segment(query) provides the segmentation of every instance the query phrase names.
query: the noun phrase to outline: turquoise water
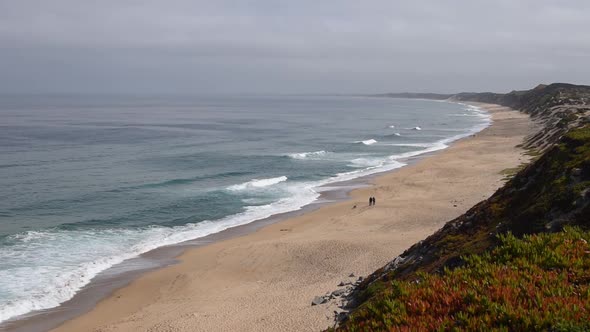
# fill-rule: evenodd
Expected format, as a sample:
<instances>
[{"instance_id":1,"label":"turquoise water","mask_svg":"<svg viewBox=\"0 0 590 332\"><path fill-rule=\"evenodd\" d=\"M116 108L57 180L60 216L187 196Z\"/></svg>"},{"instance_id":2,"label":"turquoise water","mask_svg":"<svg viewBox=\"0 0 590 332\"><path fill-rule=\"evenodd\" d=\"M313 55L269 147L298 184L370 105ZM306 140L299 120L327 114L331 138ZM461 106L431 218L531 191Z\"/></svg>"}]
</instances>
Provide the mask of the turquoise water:
<instances>
[{"instance_id":1,"label":"turquoise water","mask_svg":"<svg viewBox=\"0 0 590 332\"><path fill-rule=\"evenodd\" d=\"M287 96L228 97L36 96L0 96L0 309L0 321L36 310L54 307L69 299L102 270L154 248L200 237L275 214L299 209L319 198L323 185L402 167L406 158L445 148L449 142L481 130L489 123L489 117L475 107L445 102L380 98Z\"/></svg>"}]
</instances>

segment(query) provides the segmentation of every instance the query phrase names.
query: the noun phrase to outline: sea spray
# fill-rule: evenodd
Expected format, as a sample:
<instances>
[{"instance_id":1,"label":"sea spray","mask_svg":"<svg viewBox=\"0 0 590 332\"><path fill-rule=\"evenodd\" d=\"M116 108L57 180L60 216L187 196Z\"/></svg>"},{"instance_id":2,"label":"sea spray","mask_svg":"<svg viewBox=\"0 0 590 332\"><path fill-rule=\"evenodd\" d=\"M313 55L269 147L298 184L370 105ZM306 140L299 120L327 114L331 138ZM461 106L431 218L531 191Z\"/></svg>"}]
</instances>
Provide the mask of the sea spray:
<instances>
[{"instance_id":1,"label":"sea spray","mask_svg":"<svg viewBox=\"0 0 590 332\"><path fill-rule=\"evenodd\" d=\"M254 179L244 183L233 185L228 187L228 190L235 191L257 188L262 188L272 186L279 183L286 181L289 179L285 176L280 176L280 177L261 179Z\"/></svg>"},{"instance_id":2,"label":"sea spray","mask_svg":"<svg viewBox=\"0 0 590 332\"><path fill-rule=\"evenodd\" d=\"M378 140L372 139L367 139L369 140L356 141L353 143L360 143L366 145L372 145L378 142L376 141Z\"/></svg>"},{"instance_id":3,"label":"sea spray","mask_svg":"<svg viewBox=\"0 0 590 332\"><path fill-rule=\"evenodd\" d=\"M329 153L323 150L319 150L321 151L308 152L296 153L288 154L289 157L295 159L301 159L316 158L320 158Z\"/></svg>"}]
</instances>

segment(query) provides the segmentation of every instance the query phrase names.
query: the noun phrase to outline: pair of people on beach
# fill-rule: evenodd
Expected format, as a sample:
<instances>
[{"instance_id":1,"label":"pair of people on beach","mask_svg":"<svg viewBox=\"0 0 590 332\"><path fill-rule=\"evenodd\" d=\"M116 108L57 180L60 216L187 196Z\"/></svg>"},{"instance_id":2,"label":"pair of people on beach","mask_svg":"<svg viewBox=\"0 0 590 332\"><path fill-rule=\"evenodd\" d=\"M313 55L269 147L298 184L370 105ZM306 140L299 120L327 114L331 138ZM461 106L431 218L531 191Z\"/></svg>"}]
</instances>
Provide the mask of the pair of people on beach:
<instances>
[{"instance_id":1,"label":"pair of people on beach","mask_svg":"<svg viewBox=\"0 0 590 332\"><path fill-rule=\"evenodd\" d=\"M371 205L375 205L376 203L375 197L370 197L369 199L369 203L370 207Z\"/></svg>"}]
</instances>

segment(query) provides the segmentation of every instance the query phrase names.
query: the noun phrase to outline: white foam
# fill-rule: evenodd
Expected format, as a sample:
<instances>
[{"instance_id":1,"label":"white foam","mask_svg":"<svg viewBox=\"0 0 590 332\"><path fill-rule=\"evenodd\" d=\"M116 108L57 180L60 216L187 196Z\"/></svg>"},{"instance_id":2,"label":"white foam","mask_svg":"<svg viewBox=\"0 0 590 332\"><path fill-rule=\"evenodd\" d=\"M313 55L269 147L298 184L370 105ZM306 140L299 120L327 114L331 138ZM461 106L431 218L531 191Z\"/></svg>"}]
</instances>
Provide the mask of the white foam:
<instances>
[{"instance_id":1,"label":"white foam","mask_svg":"<svg viewBox=\"0 0 590 332\"><path fill-rule=\"evenodd\" d=\"M248 204L250 204L261 205L269 202L269 199L265 198L246 198L241 200L243 201L241 202Z\"/></svg>"},{"instance_id":2,"label":"white foam","mask_svg":"<svg viewBox=\"0 0 590 332\"><path fill-rule=\"evenodd\" d=\"M318 151L310 152L295 153L287 155L291 158L296 159L302 159L315 158L319 157L324 156L328 153L327 152L323 150Z\"/></svg>"},{"instance_id":3,"label":"white foam","mask_svg":"<svg viewBox=\"0 0 590 332\"><path fill-rule=\"evenodd\" d=\"M401 137L401 134L397 132L395 133L394 134L394 135L399 137L400 135Z\"/></svg>"},{"instance_id":4,"label":"white foam","mask_svg":"<svg viewBox=\"0 0 590 332\"><path fill-rule=\"evenodd\" d=\"M437 143L389 143L384 145L392 146L407 147L419 147L428 148L432 147L432 146Z\"/></svg>"},{"instance_id":5,"label":"white foam","mask_svg":"<svg viewBox=\"0 0 590 332\"><path fill-rule=\"evenodd\" d=\"M427 144L424 145L425 149L424 149L402 153L390 156L389 159L398 161L424 154L444 149L448 147L448 145L441 141L433 143Z\"/></svg>"},{"instance_id":6,"label":"white foam","mask_svg":"<svg viewBox=\"0 0 590 332\"><path fill-rule=\"evenodd\" d=\"M296 210L315 201L320 196L313 188L313 184L300 183L287 189L291 196L266 205L246 207L244 212L213 221L206 221L174 227L151 227L140 230L111 229L72 231L27 232L13 237L14 245L0 248L0 259L7 268L0 270L0 278L2 282L0 304L0 322L37 310L52 308L70 299L99 273L119 263L156 248L206 236L226 229L269 217L276 214ZM28 262L29 266L23 266L22 261Z\"/></svg>"},{"instance_id":7,"label":"white foam","mask_svg":"<svg viewBox=\"0 0 590 332\"><path fill-rule=\"evenodd\" d=\"M415 130L419 131L423 129L422 128L418 126L415 127L411 129Z\"/></svg>"},{"instance_id":8,"label":"white foam","mask_svg":"<svg viewBox=\"0 0 590 332\"><path fill-rule=\"evenodd\" d=\"M491 116L475 106L471 106L473 111L478 113L484 119L483 123L473 127L468 132L460 134L431 143L411 143L389 144L387 145L400 146L407 146L424 147L425 149L403 153L390 156L390 159L398 161L424 154L441 150L447 148L449 144L460 139L470 136L482 130L491 125Z\"/></svg>"},{"instance_id":9,"label":"white foam","mask_svg":"<svg viewBox=\"0 0 590 332\"><path fill-rule=\"evenodd\" d=\"M352 180L361 177L369 175L388 171L403 167L408 164L392 159L385 159L381 166L370 167L358 170L347 172L340 173L333 177L321 183L323 185L332 183Z\"/></svg>"},{"instance_id":10,"label":"white foam","mask_svg":"<svg viewBox=\"0 0 590 332\"><path fill-rule=\"evenodd\" d=\"M447 116L460 117L477 117L480 115L475 113L471 114L467 113L457 113L455 114L450 114Z\"/></svg>"},{"instance_id":11,"label":"white foam","mask_svg":"<svg viewBox=\"0 0 590 332\"><path fill-rule=\"evenodd\" d=\"M354 167L375 167L382 166L383 164L383 159L381 158L357 158L352 160L351 161L351 166Z\"/></svg>"},{"instance_id":12,"label":"white foam","mask_svg":"<svg viewBox=\"0 0 590 332\"><path fill-rule=\"evenodd\" d=\"M378 142L374 139L367 139L369 140L357 141L353 142L356 143L361 143L365 145L371 145L376 143Z\"/></svg>"},{"instance_id":13,"label":"white foam","mask_svg":"<svg viewBox=\"0 0 590 332\"><path fill-rule=\"evenodd\" d=\"M459 116L475 116L483 118L486 122L487 123L491 122L491 115L477 106L463 103L456 103L463 106L465 106L464 111L469 112L467 113L463 113Z\"/></svg>"},{"instance_id":14,"label":"white foam","mask_svg":"<svg viewBox=\"0 0 590 332\"><path fill-rule=\"evenodd\" d=\"M392 128L391 129L395 128L395 125L389 125L388 128Z\"/></svg>"},{"instance_id":15,"label":"white foam","mask_svg":"<svg viewBox=\"0 0 590 332\"><path fill-rule=\"evenodd\" d=\"M288 180L287 176L280 176L280 177L261 179L254 179L247 182L230 186L227 189L231 191L238 191L256 188L262 188L271 186Z\"/></svg>"}]
</instances>

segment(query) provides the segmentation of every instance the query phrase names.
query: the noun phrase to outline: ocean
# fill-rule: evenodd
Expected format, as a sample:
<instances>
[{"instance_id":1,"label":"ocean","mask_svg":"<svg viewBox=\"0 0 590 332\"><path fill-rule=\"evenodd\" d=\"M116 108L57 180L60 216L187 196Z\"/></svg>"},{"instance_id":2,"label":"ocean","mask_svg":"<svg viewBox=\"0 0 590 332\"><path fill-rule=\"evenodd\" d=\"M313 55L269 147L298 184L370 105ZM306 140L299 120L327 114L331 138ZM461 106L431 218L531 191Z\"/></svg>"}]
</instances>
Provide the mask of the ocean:
<instances>
[{"instance_id":1,"label":"ocean","mask_svg":"<svg viewBox=\"0 0 590 332\"><path fill-rule=\"evenodd\" d=\"M452 102L344 96L0 96L0 278L0 322L38 310L53 308L70 299L100 273L119 263L156 248L201 237L281 213L298 210L316 201L331 184L403 167L409 158L446 148L453 141L480 131L490 123L489 115L476 107Z\"/></svg>"}]
</instances>

